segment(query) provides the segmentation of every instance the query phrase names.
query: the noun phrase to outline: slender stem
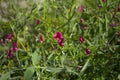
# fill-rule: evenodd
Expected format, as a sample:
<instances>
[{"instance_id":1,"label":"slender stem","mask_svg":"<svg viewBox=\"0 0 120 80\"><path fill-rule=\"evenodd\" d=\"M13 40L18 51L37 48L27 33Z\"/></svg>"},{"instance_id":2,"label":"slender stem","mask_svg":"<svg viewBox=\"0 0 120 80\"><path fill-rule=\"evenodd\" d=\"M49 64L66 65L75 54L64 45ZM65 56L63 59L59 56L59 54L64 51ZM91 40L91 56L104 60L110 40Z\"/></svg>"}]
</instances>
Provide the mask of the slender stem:
<instances>
[{"instance_id":1,"label":"slender stem","mask_svg":"<svg viewBox=\"0 0 120 80\"><path fill-rule=\"evenodd\" d=\"M46 0L44 0L44 20L46 17Z\"/></svg>"}]
</instances>

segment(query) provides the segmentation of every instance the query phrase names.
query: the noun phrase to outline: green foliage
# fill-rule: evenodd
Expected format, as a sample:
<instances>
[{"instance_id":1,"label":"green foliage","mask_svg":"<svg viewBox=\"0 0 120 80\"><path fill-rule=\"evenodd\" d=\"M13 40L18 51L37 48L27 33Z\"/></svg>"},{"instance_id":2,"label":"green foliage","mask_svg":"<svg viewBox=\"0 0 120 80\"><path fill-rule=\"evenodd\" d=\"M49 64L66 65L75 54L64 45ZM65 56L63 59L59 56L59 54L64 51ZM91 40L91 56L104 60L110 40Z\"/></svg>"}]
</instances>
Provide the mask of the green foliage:
<instances>
[{"instance_id":1,"label":"green foliage","mask_svg":"<svg viewBox=\"0 0 120 80\"><path fill-rule=\"evenodd\" d=\"M25 72L24 75L24 80L32 80L32 77L34 73L34 67L28 67Z\"/></svg>"},{"instance_id":2,"label":"green foliage","mask_svg":"<svg viewBox=\"0 0 120 80\"><path fill-rule=\"evenodd\" d=\"M120 11L118 8L120 0L107 0L107 2L103 2L103 0L96 0L90 1L92 0L0 0L0 80L58 80L115 80L120 79ZM59 38L55 39L55 32L61 32L63 39ZM13 33L14 37L9 36L5 36ZM64 43L64 46L60 46L60 42ZM17 46L13 45L15 41ZM82 36L82 38L79 37Z\"/></svg>"},{"instance_id":3,"label":"green foliage","mask_svg":"<svg viewBox=\"0 0 120 80\"><path fill-rule=\"evenodd\" d=\"M40 56L39 58L40 54L39 56L37 52L34 52L32 55L32 61L33 65L37 65L40 61Z\"/></svg>"},{"instance_id":4,"label":"green foliage","mask_svg":"<svg viewBox=\"0 0 120 80\"><path fill-rule=\"evenodd\" d=\"M8 80L10 77L10 72L8 72L6 73L1 75L1 76L0 80Z\"/></svg>"}]
</instances>

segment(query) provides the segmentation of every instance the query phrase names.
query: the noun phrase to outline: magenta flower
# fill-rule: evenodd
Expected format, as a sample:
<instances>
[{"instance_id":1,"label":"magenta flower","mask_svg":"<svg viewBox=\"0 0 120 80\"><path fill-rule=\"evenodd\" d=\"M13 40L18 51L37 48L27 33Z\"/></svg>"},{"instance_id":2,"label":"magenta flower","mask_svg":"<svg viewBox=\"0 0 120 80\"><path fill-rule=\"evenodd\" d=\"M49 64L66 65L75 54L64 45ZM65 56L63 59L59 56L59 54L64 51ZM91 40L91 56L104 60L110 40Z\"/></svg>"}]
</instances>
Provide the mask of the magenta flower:
<instances>
[{"instance_id":1,"label":"magenta flower","mask_svg":"<svg viewBox=\"0 0 120 80\"><path fill-rule=\"evenodd\" d=\"M115 33L117 34L115 35L120 35L120 31L119 31Z\"/></svg>"},{"instance_id":2,"label":"magenta flower","mask_svg":"<svg viewBox=\"0 0 120 80\"><path fill-rule=\"evenodd\" d=\"M15 52L18 50L17 46L17 42L14 42L12 47L12 51Z\"/></svg>"},{"instance_id":3,"label":"magenta flower","mask_svg":"<svg viewBox=\"0 0 120 80\"><path fill-rule=\"evenodd\" d=\"M84 24L81 24L82 29L86 30L85 29L88 27Z\"/></svg>"},{"instance_id":4,"label":"magenta flower","mask_svg":"<svg viewBox=\"0 0 120 80\"><path fill-rule=\"evenodd\" d=\"M86 55L90 54L90 50L88 48L84 48L85 52Z\"/></svg>"},{"instance_id":5,"label":"magenta flower","mask_svg":"<svg viewBox=\"0 0 120 80\"><path fill-rule=\"evenodd\" d=\"M120 13L120 6L118 6L117 9Z\"/></svg>"},{"instance_id":6,"label":"magenta flower","mask_svg":"<svg viewBox=\"0 0 120 80\"><path fill-rule=\"evenodd\" d=\"M111 23L110 26L111 27L115 27L119 24L117 23L119 22L115 21Z\"/></svg>"},{"instance_id":7,"label":"magenta flower","mask_svg":"<svg viewBox=\"0 0 120 80\"><path fill-rule=\"evenodd\" d=\"M6 41L11 42L14 37L14 35L12 34L8 34L6 35L5 36L5 40L8 40Z\"/></svg>"},{"instance_id":8,"label":"magenta flower","mask_svg":"<svg viewBox=\"0 0 120 80\"><path fill-rule=\"evenodd\" d=\"M9 58L13 58L12 57L13 52L15 52L18 50L17 46L17 42L14 42L12 46L12 47L7 50L7 55Z\"/></svg>"},{"instance_id":9,"label":"magenta flower","mask_svg":"<svg viewBox=\"0 0 120 80\"><path fill-rule=\"evenodd\" d=\"M40 34L39 39L40 43L43 43L43 38L42 34Z\"/></svg>"},{"instance_id":10,"label":"magenta flower","mask_svg":"<svg viewBox=\"0 0 120 80\"><path fill-rule=\"evenodd\" d=\"M78 10L81 14L82 13L84 8L82 7L84 6L79 6Z\"/></svg>"},{"instance_id":11,"label":"magenta flower","mask_svg":"<svg viewBox=\"0 0 120 80\"><path fill-rule=\"evenodd\" d=\"M34 35L35 41L38 42L43 43L44 39L42 33L41 34L40 32L38 36Z\"/></svg>"},{"instance_id":12,"label":"magenta flower","mask_svg":"<svg viewBox=\"0 0 120 80\"><path fill-rule=\"evenodd\" d=\"M108 1L106 0L102 0L102 2L106 3Z\"/></svg>"},{"instance_id":13,"label":"magenta flower","mask_svg":"<svg viewBox=\"0 0 120 80\"><path fill-rule=\"evenodd\" d=\"M60 32L56 32L54 35L54 39L57 39L58 40L58 44L61 46L64 46L62 33Z\"/></svg>"},{"instance_id":14,"label":"magenta flower","mask_svg":"<svg viewBox=\"0 0 120 80\"><path fill-rule=\"evenodd\" d=\"M84 18L81 18L80 21L82 23L86 22L85 21Z\"/></svg>"},{"instance_id":15,"label":"magenta flower","mask_svg":"<svg viewBox=\"0 0 120 80\"><path fill-rule=\"evenodd\" d=\"M99 4L98 9L101 9L103 7L100 5Z\"/></svg>"},{"instance_id":16,"label":"magenta flower","mask_svg":"<svg viewBox=\"0 0 120 80\"><path fill-rule=\"evenodd\" d=\"M10 47L7 51L7 56L10 58L12 58L12 49Z\"/></svg>"},{"instance_id":17,"label":"magenta flower","mask_svg":"<svg viewBox=\"0 0 120 80\"><path fill-rule=\"evenodd\" d=\"M57 32L54 34L54 38L57 39L62 39L63 37L62 38L62 33L61 32Z\"/></svg>"},{"instance_id":18,"label":"magenta flower","mask_svg":"<svg viewBox=\"0 0 120 80\"><path fill-rule=\"evenodd\" d=\"M84 43L85 41L82 35L80 35L79 39L81 43Z\"/></svg>"},{"instance_id":19,"label":"magenta flower","mask_svg":"<svg viewBox=\"0 0 120 80\"><path fill-rule=\"evenodd\" d=\"M38 25L42 22L39 20L37 20L36 23Z\"/></svg>"},{"instance_id":20,"label":"magenta flower","mask_svg":"<svg viewBox=\"0 0 120 80\"><path fill-rule=\"evenodd\" d=\"M62 37L62 39L58 39L58 43L60 46L64 46L63 39Z\"/></svg>"},{"instance_id":21,"label":"magenta flower","mask_svg":"<svg viewBox=\"0 0 120 80\"><path fill-rule=\"evenodd\" d=\"M58 43L61 47L64 46L64 43Z\"/></svg>"}]
</instances>

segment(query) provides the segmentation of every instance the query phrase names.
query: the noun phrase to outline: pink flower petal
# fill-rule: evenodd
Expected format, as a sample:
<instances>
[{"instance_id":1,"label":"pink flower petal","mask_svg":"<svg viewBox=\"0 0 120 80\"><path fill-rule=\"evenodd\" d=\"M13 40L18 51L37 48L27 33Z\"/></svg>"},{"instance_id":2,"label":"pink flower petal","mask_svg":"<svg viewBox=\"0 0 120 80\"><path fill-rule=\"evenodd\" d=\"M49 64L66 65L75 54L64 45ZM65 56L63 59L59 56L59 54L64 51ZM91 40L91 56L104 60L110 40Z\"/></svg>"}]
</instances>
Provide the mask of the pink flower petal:
<instances>
[{"instance_id":1,"label":"pink flower petal","mask_svg":"<svg viewBox=\"0 0 120 80\"><path fill-rule=\"evenodd\" d=\"M54 35L54 39L57 39L58 40L58 44L61 46L64 46L62 33L60 32L56 32Z\"/></svg>"},{"instance_id":2,"label":"pink flower petal","mask_svg":"<svg viewBox=\"0 0 120 80\"><path fill-rule=\"evenodd\" d=\"M119 7L118 5L117 10L120 11L120 6Z\"/></svg>"},{"instance_id":3,"label":"pink flower petal","mask_svg":"<svg viewBox=\"0 0 120 80\"><path fill-rule=\"evenodd\" d=\"M42 44L43 42L43 37L41 33L40 35L39 40Z\"/></svg>"},{"instance_id":4,"label":"pink flower petal","mask_svg":"<svg viewBox=\"0 0 120 80\"><path fill-rule=\"evenodd\" d=\"M78 10L81 14L83 11L83 6L79 6Z\"/></svg>"},{"instance_id":5,"label":"pink flower petal","mask_svg":"<svg viewBox=\"0 0 120 80\"><path fill-rule=\"evenodd\" d=\"M82 35L81 34L79 39L81 43L84 43L85 41Z\"/></svg>"},{"instance_id":6,"label":"pink flower petal","mask_svg":"<svg viewBox=\"0 0 120 80\"><path fill-rule=\"evenodd\" d=\"M108 1L106 0L102 0L104 3Z\"/></svg>"},{"instance_id":7,"label":"pink flower petal","mask_svg":"<svg viewBox=\"0 0 120 80\"><path fill-rule=\"evenodd\" d=\"M12 51L15 52L18 50L17 46L17 42L14 42L12 47Z\"/></svg>"},{"instance_id":8,"label":"pink flower petal","mask_svg":"<svg viewBox=\"0 0 120 80\"><path fill-rule=\"evenodd\" d=\"M37 20L36 23L38 25L42 22L39 20Z\"/></svg>"},{"instance_id":9,"label":"pink flower petal","mask_svg":"<svg viewBox=\"0 0 120 80\"><path fill-rule=\"evenodd\" d=\"M90 54L90 50L88 48L84 48L85 52L86 55Z\"/></svg>"},{"instance_id":10,"label":"pink flower petal","mask_svg":"<svg viewBox=\"0 0 120 80\"><path fill-rule=\"evenodd\" d=\"M57 38L62 39L63 37L62 38L62 33L61 32L57 32L54 34L54 38L57 39Z\"/></svg>"}]
</instances>

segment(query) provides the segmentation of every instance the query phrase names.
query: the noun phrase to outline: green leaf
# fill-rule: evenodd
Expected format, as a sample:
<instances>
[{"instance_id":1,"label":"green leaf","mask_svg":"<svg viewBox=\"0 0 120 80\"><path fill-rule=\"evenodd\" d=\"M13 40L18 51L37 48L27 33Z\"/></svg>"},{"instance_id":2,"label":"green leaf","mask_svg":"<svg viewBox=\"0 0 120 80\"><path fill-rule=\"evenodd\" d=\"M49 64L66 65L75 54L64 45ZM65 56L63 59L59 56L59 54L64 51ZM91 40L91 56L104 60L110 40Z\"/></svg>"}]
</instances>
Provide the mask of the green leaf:
<instances>
[{"instance_id":1,"label":"green leaf","mask_svg":"<svg viewBox=\"0 0 120 80\"><path fill-rule=\"evenodd\" d=\"M61 57L61 61L62 67L64 67L64 63L66 59L66 56L64 52L62 50L63 55Z\"/></svg>"},{"instance_id":2,"label":"green leaf","mask_svg":"<svg viewBox=\"0 0 120 80\"><path fill-rule=\"evenodd\" d=\"M53 51L48 57L47 59L47 63L50 59L53 59L54 53Z\"/></svg>"},{"instance_id":3,"label":"green leaf","mask_svg":"<svg viewBox=\"0 0 120 80\"><path fill-rule=\"evenodd\" d=\"M85 0L85 3L87 3L87 5L93 8L96 8L96 3L95 5L96 1L93 2L89 0Z\"/></svg>"},{"instance_id":4,"label":"green leaf","mask_svg":"<svg viewBox=\"0 0 120 80\"><path fill-rule=\"evenodd\" d=\"M32 80L32 77L34 73L34 67L28 67L25 72L24 75L24 80Z\"/></svg>"},{"instance_id":5,"label":"green leaf","mask_svg":"<svg viewBox=\"0 0 120 80\"><path fill-rule=\"evenodd\" d=\"M120 80L120 75L119 73L118 78Z\"/></svg>"},{"instance_id":6,"label":"green leaf","mask_svg":"<svg viewBox=\"0 0 120 80\"><path fill-rule=\"evenodd\" d=\"M34 52L32 56L32 61L33 65L37 65L39 63L40 59L40 55L36 52Z\"/></svg>"},{"instance_id":7,"label":"green leaf","mask_svg":"<svg viewBox=\"0 0 120 80\"><path fill-rule=\"evenodd\" d=\"M46 68L46 71L51 72L51 73L56 74L62 71L64 69L62 68L57 68L50 67Z\"/></svg>"},{"instance_id":8,"label":"green leaf","mask_svg":"<svg viewBox=\"0 0 120 80\"><path fill-rule=\"evenodd\" d=\"M78 73L74 71L72 67L70 67L66 66L67 71L70 73L72 73L78 75Z\"/></svg>"},{"instance_id":9,"label":"green leaf","mask_svg":"<svg viewBox=\"0 0 120 80\"><path fill-rule=\"evenodd\" d=\"M1 80L8 80L9 77L10 79L10 72L6 72L8 73L2 75L0 79Z\"/></svg>"},{"instance_id":10,"label":"green leaf","mask_svg":"<svg viewBox=\"0 0 120 80\"><path fill-rule=\"evenodd\" d=\"M84 73L84 72L87 68L90 62L90 60L89 58L83 67L80 72L80 74Z\"/></svg>"}]
</instances>

